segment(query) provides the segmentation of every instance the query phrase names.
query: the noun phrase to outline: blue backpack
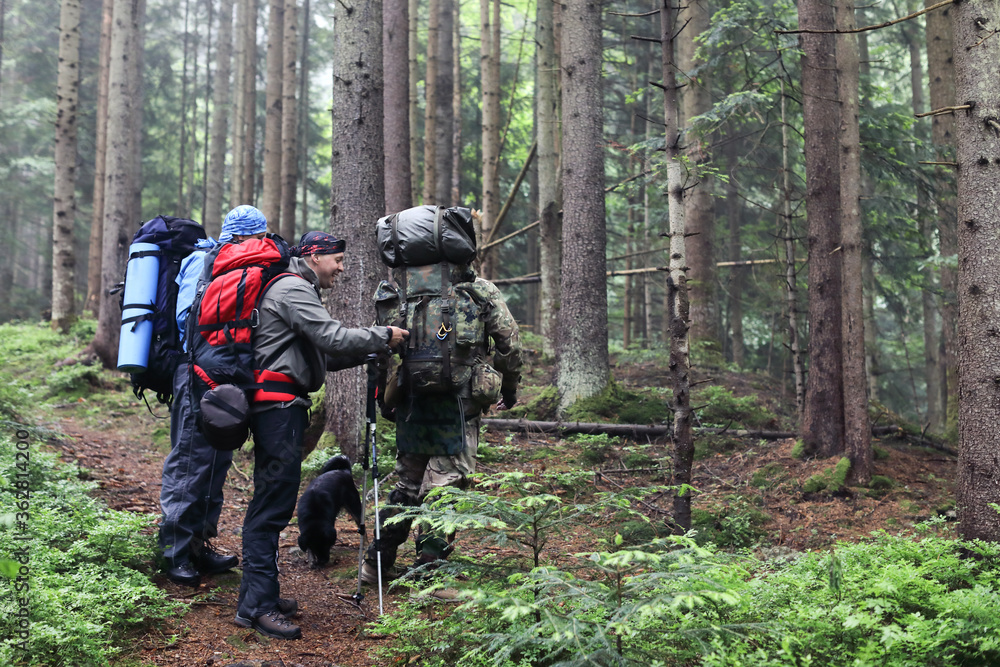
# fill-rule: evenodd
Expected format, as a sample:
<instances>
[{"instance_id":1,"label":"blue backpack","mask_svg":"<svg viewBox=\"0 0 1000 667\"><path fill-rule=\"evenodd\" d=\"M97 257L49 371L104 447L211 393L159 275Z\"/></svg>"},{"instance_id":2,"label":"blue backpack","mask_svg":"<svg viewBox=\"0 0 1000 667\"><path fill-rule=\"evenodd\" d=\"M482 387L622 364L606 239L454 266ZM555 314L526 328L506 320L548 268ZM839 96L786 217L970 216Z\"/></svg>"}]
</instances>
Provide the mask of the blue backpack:
<instances>
[{"instance_id":1,"label":"blue backpack","mask_svg":"<svg viewBox=\"0 0 1000 667\"><path fill-rule=\"evenodd\" d=\"M151 320L153 327L152 339L150 344L148 365L144 372L129 374L135 397L145 400L144 394L147 389L155 394L158 401L169 405L172 399L174 371L185 356L176 321L176 306L178 287L176 280L183 259L196 249L198 242L207 238L204 228L198 223L188 219L160 215L143 224L135 234L132 243L147 243L157 246L158 250L145 252L158 255L160 260L154 305L124 304L125 289L121 290L122 310L141 308L141 314L123 319L122 324Z\"/></svg>"}]
</instances>

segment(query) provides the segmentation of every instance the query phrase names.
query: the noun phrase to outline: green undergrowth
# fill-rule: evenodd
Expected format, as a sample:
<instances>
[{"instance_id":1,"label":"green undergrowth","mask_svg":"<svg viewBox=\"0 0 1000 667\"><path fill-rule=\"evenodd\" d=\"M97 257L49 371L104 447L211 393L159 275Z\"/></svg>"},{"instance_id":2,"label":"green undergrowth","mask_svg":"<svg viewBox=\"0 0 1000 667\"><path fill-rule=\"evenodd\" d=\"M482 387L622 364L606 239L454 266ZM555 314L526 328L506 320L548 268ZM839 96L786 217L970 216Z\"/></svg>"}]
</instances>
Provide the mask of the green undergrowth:
<instances>
[{"instance_id":1,"label":"green undergrowth","mask_svg":"<svg viewBox=\"0 0 1000 667\"><path fill-rule=\"evenodd\" d=\"M180 605L167 599L165 592L151 583L150 568L156 552L152 528L156 520L152 516L113 510L89 495L96 483L81 481L78 467L60 462L57 454L39 449L40 431L8 424L0 437L0 574L0 664L63 665L101 665L120 652L127 634L178 612ZM28 460L18 453L18 443L28 443Z\"/></svg>"},{"instance_id":2,"label":"green undergrowth","mask_svg":"<svg viewBox=\"0 0 1000 667\"><path fill-rule=\"evenodd\" d=\"M578 400L566 410L563 421L596 422L610 421L618 423L641 424L646 425L664 423L669 416L669 409L665 400L655 392L641 392L625 388L614 380L610 380L604 390L595 396Z\"/></svg>"},{"instance_id":3,"label":"green undergrowth","mask_svg":"<svg viewBox=\"0 0 1000 667\"><path fill-rule=\"evenodd\" d=\"M847 477L850 470L850 460L846 457L841 457L834 465L824 470L809 477L803 484L802 490L806 493L816 493L824 491L831 493L835 493L841 490L846 483Z\"/></svg>"},{"instance_id":4,"label":"green undergrowth","mask_svg":"<svg viewBox=\"0 0 1000 667\"><path fill-rule=\"evenodd\" d=\"M748 496L740 494L730 494L704 508L692 508L692 527L695 531L695 538L698 543L704 545L710 544L727 549L739 549L753 547L763 541L766 535L764 527L771 517L758 507L760 496Z\"/></svg>"},{"instance_id":5,"label":"green undergrowth","mask_svg":"<svg viewBox=\"0 0 1000 667\"><path fill-rule=\"evenodd\" d=\"M21 323L0 325L0 356L6 360L0 372L0 549L0 665L104 665L121 653L129 635L183 609L151 582L151 568L156 556L153 516L112 510L91 495L97 483L84 481L85 473L74 464L65 464L42 443L59 434L30 424L53 405L71 406L73 414L83 421L108 419L111 412L132 415L137 408L124 375L77 363L56 365L75 356L92 340L96 326L92 320L81 320L65 336L51 330L47 323Z\"/></svg>"},{"instance_id":6,"label":"green undergrowth","mask_svg":"<svg viewBox=\"0 0 1000 667\"><path fill-rule=\"evenodd\" d=\"M630 505L653 490L631 490L621 498L599 497L589 504L569 503L552 491L559 485L545 475L514 474L489 477L477 491L443 490L434 494L428 511L411 510L408 516L425 520L425 529L460 532L460 544L478 540L495 546L476 559L463 558L460 550L430 577L407 577L394 584L423 592L443 587L457 590L461 605L445 605L417 595L370 626L372 631L390 640L376 650L376 658L399 664L496 666L500 667L609 665L658 666L696 664L718 666L848 666L989 665L1000 661L1000 546L954 539L941 520L920 525L915 533L896 535L880 532L857 544L839 543L830 550L767 561L745 552L726 553L715 543L690 536L663 536L656 525L631 513ZM567 552L550 544L551 537L568 532L578 536L577 547ZM726 515L737 516L755 511L744 498L733 497Z\"/></svg>"},{"instance_id":7,"label":"green undergrowth","mask_svg":"<svg viewBox=\"0 0 1000 667\"><path fill-rule=\"evenodd\" d=\"M701 407L697 412L703 426L711 426L752 429L774 428L778 423L778 417L761 404L756 396L751 395L737 397L728 389L719 385L706 385L693 391L692 404Z\"/></svg>"},{"instance_id":8,"label":"green undergrowth","mask_svg":"<svg viewBox=\"0 0 1000 667\"><path fill-rule=\"evenodd\" d=\"M75 323L67 335L52 330L48 323L9 323L0 325L0 358L5 359L0 374L0 418L18 421L31 421L26 405L36 412L40 409L58 406L71 409L67 414L78 417L85 426L103 427L111 415L132 415L140 405L132 393L127 375L105 369L90 360L79 361L79 355L93 339L96 329L95 320L83 319ZM168 410L151 398L151 408L159 417L166 418ZM169 441L154 435L154 439L168 447Z\"/></svg>"}]
</instances>

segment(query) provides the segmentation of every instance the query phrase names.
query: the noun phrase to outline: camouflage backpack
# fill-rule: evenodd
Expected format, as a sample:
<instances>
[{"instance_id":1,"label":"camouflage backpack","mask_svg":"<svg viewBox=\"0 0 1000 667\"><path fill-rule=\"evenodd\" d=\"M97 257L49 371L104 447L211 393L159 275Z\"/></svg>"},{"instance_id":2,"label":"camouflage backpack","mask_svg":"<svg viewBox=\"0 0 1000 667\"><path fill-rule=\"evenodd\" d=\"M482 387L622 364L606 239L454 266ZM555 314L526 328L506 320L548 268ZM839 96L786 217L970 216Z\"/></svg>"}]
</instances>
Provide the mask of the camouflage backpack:
<instances>
[{"instance_id":1,"label":"camouflage backpack","mask_svg":"<svg viewBox=\"0 0 1000 667\"><path fill-rule=\"evenodd\" d=\"M491 303L481 287L474 282L452 282L453 273L459 273L454 264L444 263L413 267L400 267L393 271L397 286L383 280L376 293L376 306L380 324L395 324L409 330L410 336L401 354L400 383L416 395L456 393L468 387L476 364L488 353L484 321Z\"/></svg>"}]
</instances>

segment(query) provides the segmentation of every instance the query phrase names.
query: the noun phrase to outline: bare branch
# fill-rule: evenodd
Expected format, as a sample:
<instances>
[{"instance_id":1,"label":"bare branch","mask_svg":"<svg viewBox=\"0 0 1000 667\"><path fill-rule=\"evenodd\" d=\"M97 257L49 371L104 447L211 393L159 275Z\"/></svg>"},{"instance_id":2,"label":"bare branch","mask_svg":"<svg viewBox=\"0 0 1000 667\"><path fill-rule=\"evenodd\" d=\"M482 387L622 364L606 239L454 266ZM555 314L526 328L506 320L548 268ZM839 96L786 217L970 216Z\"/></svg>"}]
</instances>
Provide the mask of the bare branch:
<instances>
[{"instance_id":1,"label":"bare branch","mask_svg":"<svg viewBox=\"0 0 1000 667\"><path fill-rule=\"evenodd\" d=\"M967 104L966 105L950 106L927 112L915 114L915 118L921 118L929 116L941 115L961 110L968 110L973 108L973 105Z\"/></svg>"},{"instance_id":2,"label":"bare branch","mask_svg":"<svg viewBox=\"0 0 1000 667\"><path fill-rule=\"evenodd\" d=\"M864 32L884 28L909 20L913 19L937 9L953 4L954 0L944 0L944 1L918 11L906 16L889 21L884 22L880 24L867 26L850 30L812 30L808 29L786 30L775 30L775 34L847 34Z\"/></svg>"}]
</instances>

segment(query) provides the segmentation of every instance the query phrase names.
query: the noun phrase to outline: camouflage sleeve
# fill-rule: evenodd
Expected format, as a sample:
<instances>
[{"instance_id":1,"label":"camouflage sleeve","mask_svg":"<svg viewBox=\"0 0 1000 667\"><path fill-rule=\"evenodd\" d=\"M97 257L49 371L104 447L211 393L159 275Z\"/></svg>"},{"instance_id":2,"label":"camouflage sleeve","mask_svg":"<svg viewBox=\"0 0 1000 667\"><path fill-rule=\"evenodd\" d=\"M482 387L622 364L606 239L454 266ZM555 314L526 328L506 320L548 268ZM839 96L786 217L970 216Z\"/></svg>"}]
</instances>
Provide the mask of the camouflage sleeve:
<instances>
[{"instance_id":1,"label":"camouflage sleeve","mask_svg":"<svg viewBox=\"0 0 1000 667\"><path fill-rule=\"evenodd\" d=\"M521 377L520 372L522 364L522 351L518 325L508 308L501 293L497 287L488 281L478 278L476 282L483 290L492 306L488 310L485 326L487 334L494 342L493 366L503 377L502 388L505 392L516 391Z\"/></svg>"}]
</instances>

